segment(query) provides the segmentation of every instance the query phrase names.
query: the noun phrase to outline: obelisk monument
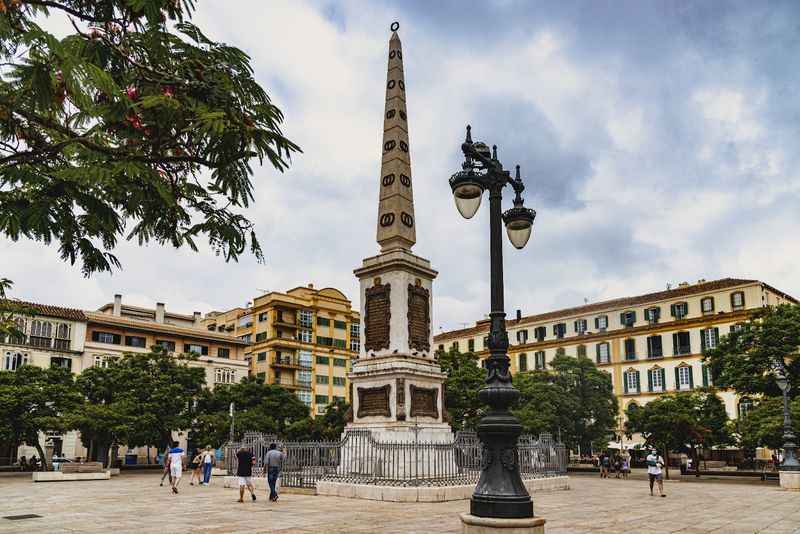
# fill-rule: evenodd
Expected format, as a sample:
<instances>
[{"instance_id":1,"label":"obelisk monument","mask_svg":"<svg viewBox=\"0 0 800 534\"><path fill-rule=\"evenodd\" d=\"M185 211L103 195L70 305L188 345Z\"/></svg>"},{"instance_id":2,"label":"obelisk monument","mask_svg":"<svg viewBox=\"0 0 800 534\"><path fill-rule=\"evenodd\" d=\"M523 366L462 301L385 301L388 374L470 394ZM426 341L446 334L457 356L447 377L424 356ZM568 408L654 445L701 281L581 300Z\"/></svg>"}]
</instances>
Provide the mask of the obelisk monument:
<instances>
[{"instance_id":1,"label":"obelisk monument","mask_svg":"<svg viewBox=\"0 0 800 534\"><path fill-rule=\"evenodd\" d=\"M361 267L353 271L360 282L360 302L363 338L359 359L353 365L350 377L353 389L353 420L345 429L370 429L377 439L397 441L446 441L451 439L451 428L444 421L444 375L435 360L432 348L432 283L438 273L432 269L429 261L413 254L411 250L416 241L416 223L413 200L413 176L411 170L410 146L402 47L397 31L399 25L394 22L389 43L388 59L377 225L377 243L381 246L379 255L364 259Z\"/></svg>"}]
</instances>

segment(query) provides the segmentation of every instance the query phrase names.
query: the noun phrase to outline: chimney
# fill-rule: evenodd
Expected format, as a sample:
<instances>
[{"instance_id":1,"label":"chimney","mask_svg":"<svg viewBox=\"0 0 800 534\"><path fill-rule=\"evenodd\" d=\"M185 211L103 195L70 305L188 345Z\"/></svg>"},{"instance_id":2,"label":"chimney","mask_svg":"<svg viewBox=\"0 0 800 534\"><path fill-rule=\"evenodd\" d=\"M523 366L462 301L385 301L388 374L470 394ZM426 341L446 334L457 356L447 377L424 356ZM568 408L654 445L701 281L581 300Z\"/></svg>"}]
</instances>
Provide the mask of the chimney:
<instances>
[{"instance_id":1,"label":"chimney","mask_svg":"<svg viewBox=\"0 0 800 534\"><path fill-rule=\"evenodd\" d=\"M194 313L193 311L194 322L193 326L197 328L201 327L201 312L197 311L195 311Z\"/></svg>"},{"instance_id":2,"label":"chimney","mask_svg":"<svg viewBox=\"0 0 800 534\"><path fill-rule=\"evenodd\" d=\"M164 323L165 309L165 304L163 303L157 303L156 306L155 317L155 321L159 323Z\"/></svg>"},{"instance_id":3,"label":"chimney","mask_svg":"<svg viewBox=\"0 0 800 534\"><path fill-rule=\"evenodd\" d=\"M516 312L516 320L519 321L523 318L522 317L521 309L517 309Z\"/></svg>"},{"instance_id":4,"label":"chimney","mask_svg":"<svg viewBox=\"0 0 800 534\"><path fill-rule=\"evenodd\" d=\"M314 288L314 284L313 283L309 283L307 287L310 289L313 289Z\"/></svg>"},{"instance_id":5,"label":"chimney","mask_svg":"<svg viewBox=\"0 0 800 534\"><path fill-rule=\"evenodd\" d=\"M122 295L120 294L115 294L114 297L113 309L112 314L115 316L121 316Z\"/></svg>"},{"instance_id":6,"label":"chimney","mask_svg":"<svg viewBox=\"0 0 800 534\"><path fill-rule=\"evenodd\" d=\"M689 283L685 281L678 284L679 289L680 288L688 287L689 285Z\"/></svg>"}]
</instances>

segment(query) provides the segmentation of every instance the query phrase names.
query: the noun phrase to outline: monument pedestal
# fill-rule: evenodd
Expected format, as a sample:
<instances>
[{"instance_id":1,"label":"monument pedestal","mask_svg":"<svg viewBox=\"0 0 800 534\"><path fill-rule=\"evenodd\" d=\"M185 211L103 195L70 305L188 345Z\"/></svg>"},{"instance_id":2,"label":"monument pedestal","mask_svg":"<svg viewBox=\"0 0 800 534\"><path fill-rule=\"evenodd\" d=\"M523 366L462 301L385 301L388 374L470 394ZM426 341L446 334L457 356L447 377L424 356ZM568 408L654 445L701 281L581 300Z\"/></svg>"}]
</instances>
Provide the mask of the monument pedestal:
<instances>
[{"instance_id":1,"label":"monument pedestal","mask_svg":"<svg viewBox=\"0 0 800 534\"><path fill-rule=\"evenodd\" d=\"M544 534L545 530L545 519L540 517L507 519L478 517L467 513L462 513L460 516L462 524L462 534Z\"/></svg>"},{"instance_id":2,"label":"monument pedestal","mask_svg":"<svg viewBox=\"0 0 800 534\"><path fill-rule=\"evenodd\" d=\"M790 470L780 470L779 473L780 487L783 489L793 491L800 491L800 471Z\"/></svg>"}]
</instances>

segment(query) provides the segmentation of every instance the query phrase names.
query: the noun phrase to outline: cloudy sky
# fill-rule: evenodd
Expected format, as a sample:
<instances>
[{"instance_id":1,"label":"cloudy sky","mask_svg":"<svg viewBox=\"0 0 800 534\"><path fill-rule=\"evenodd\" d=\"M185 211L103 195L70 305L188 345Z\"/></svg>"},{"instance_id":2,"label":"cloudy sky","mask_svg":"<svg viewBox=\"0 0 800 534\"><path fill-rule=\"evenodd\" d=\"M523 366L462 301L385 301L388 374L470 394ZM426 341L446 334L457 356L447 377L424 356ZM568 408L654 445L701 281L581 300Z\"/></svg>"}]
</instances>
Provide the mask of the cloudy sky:
<instances>
[{"instance_id":1,"label":"cloudy sky","mask_svg":"<svg viewBox=\"0 0 800 534\"><path fill-rule=\"evenodd\" d=\"M446 179L458 168L465 124L472 123L474 137L499 146L499 158L509 167L521 163L526 186L526 205L538 211L533 238L522 252L505 243L506 308L529 313L662 289L666 284L730 276L758 278L800 298L800 131L800 27L800 5L795 2L576 2L480 1L396 2L200 1L195 20L212 38L240 47L251 54L257 78L286 114L285 132L304 149L286 174L255 168L256 200L250 211L268 259L264 266L248 255L231 265L207 251L199 254L165 247L122 244L116 251L125 268L113 274L83 278L78 268L61 263L55 250L33 243L0 241L0 273L16 281L13 297L92 310L121 292L126 302L150 306L161 300L173 311L207 311L243 305L263 290L284 290L309 283L340 288L358 305L357 284L352 272L364 257L376 254L375 232L389 23L398 20L403 43L417 222L417 254L430 259L440 273L435 285L435 330L456 328L480 318L488 311L488 224L485 206L473 220L463 220L455 209Z\"/></svg>"}]
</instances>

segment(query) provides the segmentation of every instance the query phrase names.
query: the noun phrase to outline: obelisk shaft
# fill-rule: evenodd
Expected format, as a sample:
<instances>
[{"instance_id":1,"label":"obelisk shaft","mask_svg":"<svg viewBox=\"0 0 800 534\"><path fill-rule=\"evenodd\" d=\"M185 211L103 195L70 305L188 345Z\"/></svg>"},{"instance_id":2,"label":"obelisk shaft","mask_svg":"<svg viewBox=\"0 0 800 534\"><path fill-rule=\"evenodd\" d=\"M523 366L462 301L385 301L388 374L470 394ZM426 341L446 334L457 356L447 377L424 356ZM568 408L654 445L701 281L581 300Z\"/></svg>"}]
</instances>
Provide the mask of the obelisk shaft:
<instances>
[{"instance_id":1,"label":"obelisk shaft","mask_svg":"<svg viewBox=\"0 0 800 534\"><path fill-rule=\"evenodd\" d=\"M379 210L377 225L377 241L381 247L381 253L396 249L410 250L416 241L411 168L403 64L401 42L396 32L393 32L389 42L389 51L383 138Z\"/></svg>"}]
</instances>

